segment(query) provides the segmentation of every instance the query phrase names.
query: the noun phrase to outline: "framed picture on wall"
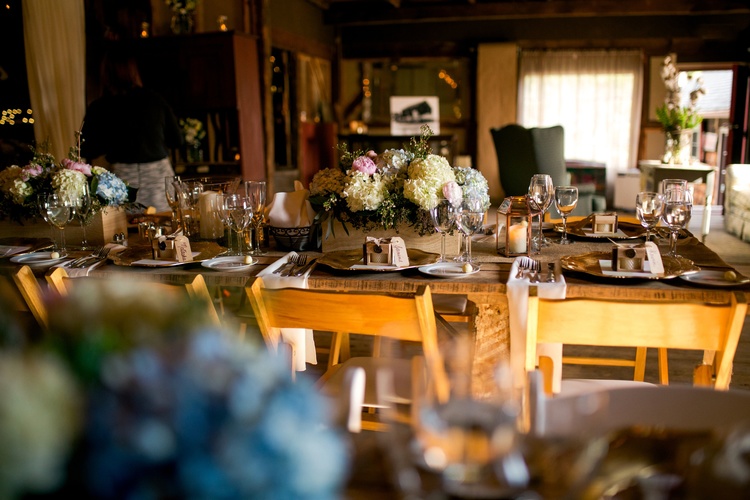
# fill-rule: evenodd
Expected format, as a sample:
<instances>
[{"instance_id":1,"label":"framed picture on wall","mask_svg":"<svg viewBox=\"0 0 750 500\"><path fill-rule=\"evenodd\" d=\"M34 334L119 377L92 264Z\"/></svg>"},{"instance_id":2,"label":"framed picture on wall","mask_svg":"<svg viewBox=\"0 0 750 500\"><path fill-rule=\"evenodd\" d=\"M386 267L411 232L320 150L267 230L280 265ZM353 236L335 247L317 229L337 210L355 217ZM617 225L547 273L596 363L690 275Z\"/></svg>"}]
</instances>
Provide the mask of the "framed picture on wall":
<instances>
[{"instance_id":1,"label":"framed picture on wall","mask_svg":"<svg viewBox=\"0 0 750 500\"><path fill-rule=\"evenodd\" d=\"M391 135L399 136L414 135L419 135L420 129L422 125L428 125L435 135L440 134L439 105L439 98L436 96L390 96L390 103L391 125Z\"/></svg>"}]
</instances>

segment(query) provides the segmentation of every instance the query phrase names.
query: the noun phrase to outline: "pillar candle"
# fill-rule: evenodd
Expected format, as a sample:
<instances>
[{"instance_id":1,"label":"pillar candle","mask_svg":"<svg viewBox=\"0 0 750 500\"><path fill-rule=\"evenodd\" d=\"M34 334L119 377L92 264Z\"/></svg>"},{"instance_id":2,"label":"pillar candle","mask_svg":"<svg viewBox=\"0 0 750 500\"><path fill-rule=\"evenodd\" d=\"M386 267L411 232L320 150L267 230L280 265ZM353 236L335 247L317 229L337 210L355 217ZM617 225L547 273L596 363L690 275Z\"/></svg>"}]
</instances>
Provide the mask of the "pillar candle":
<instances>
[{"instance_id":1,"label":"pillar candle","mask_svg":"<svg viewBox=\"0 0 750 500\"><path fill-rule=\"evenodd\" d=\"M218 239L223 233L223 225L218 212L219 209L218 204L219 197L217 192L212 191L208 191L201 194L198 202L200 218L200 227L199 234L202 239Z\"/></svg>"},{"instance_id":2,"label":"pillar candle","mask_svg":"<svg viewBox=\"0 0 750 500\"><path fill-rule=\"evenodd\" d=\"M508 241L509 253L519 254L527 252L527 233L528 225L524 223L521 224L511 225L508 230Z\"/></svg>"}]
</instances>

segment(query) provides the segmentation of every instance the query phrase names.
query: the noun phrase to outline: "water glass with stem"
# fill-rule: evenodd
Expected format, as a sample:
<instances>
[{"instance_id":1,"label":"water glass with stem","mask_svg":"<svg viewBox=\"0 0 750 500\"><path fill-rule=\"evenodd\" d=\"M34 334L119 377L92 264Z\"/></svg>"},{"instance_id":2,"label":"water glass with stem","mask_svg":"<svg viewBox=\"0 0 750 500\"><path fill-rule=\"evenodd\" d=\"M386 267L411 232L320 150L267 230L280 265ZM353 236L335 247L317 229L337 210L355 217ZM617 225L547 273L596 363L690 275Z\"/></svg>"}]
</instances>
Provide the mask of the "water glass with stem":
<instances>
[{"instance_id":1,"label":"water glass with stem","mask_svg":"<svg viewBox=\"0 0 750 500\"><path fill-rule=\"evenodd\" d=\"M664 195L654 192L639 192L636 197L636 213L641 225L646 229L645 241L648 242L650 240L651 232L656 226L661 219L664 207Z\"/></svg>"},{"instance_id":2,"label":"water glass with stem","mask_svg":"<svg viewBox=\"0 0 750 500\"><path fill-rule=\"evenodd\" d=\"M180 218L182 222L181 225L185 236L190 237L197 234L197 216L196 218L198 200L203 191L203 185L200 181L188 180L183 180L175 182L175 186L179 188L179 197L180 203L179 207L181 215Z\"/></svg>"},{"instance_id":3,"label":"water glass with stem","mask_svg":"<svg viewBox=\"0 0 750 500\"><path fill-rule=\"evenodd\" d=\"M578 188L574 186L558 186L554 188L554 201L557 209L561 215L563 223L563 234L559 243L564 245L573 243L573 241L567 238L567 218L570 213L576 207L578 199Z\"/></svg>"},{"instance_id":4,"label":"water glass with stem","mask_svg":"<svg viewBox=\"0 0 750 500\"><path fill-rule=\"evenodd\" d=\"M667 255L671 257L678 257L677 252L677 243L679 231L688 225L691 217L692 207L692 196L689 190L677 187L667 188L667 190L664 194L664 206L662 218L670 230L670 249Z\"/></svg>"},{"instance_id":5,"label":"water glass with stem","mask_svg":"<svg viewBox=\"0 0 750 500\"><path fill-rule=\"evenodd\" d=\"M252 255L261 255L265 253L261 247L261 233L264 222L267 196L267 183L264 181L245 181L245 193L251 203L253 211L253 218L251 222L254 236L253 241Z\"/></svg>"},{"instance_id":6,"label":"water glass with stem","mask_svg":"<svg viewBox=\"0 0 750 500\"><path fill-rule=\"evenodd\" d=\"M181 223L179 215L179 190L180 176L176 175L172 176L168 176L164 178L165 186L165 194L167 202L172 212L172 230L175 231L179 228Z\"/></svg>"},{"instance_id":7,"label":"water glass with stem","mask_svg":"<svg viewBox=\"0 0 750 500\"><path fill-rule=\"evenodd\" d=\"M440 198L437 203L436 206L430 209L430 214L436 231L440 233L442 237L441 242L441 254L439 262L447 262L445 246L447 233L451 231L455 222L455 213L456 209L450 200L444 198Z\"/></svg>"},{"instance_id":8,"label":"water glass with stem","mask_svg":"<svg viewBox=\"0 0 750 500\"><path fill-rule=\"evenodd\" d=\"M470 263L474 261L471 254L471 236L483 226L486 209L483 201L479 198L468 197L463 199L460 207L456 211L456 223L459 230L463 236L463 251L461 255L457 256L454 261Z\"/></svg>"},{"instance_id":9,"label":"water glass with stem","mask_svg":"<svg viewBox=\"0 0 750 500\"><path fill-rule=\"evenodd\" d=\"M550 175L546 174L534 174L531 179L529 186L528 195L536 204L540 208L539 219L539 227L538 234L532 239L532 245L535 251L541 251L541 248L550 244L544 237L543 232L543 227L544 214L551 204L553 199L553 193L554 189L552 180Z\"/></svg>"},{"instance_id":10,"label":"water glass with stem","mask_svg":"<svg viewBox=\"0 0 750 500\"><path fill-rule=\"evenodd\" d=\"M56 193L52 193L47 196L44 202L44 206L48 222L58 229L60 233L60 244L56 248L61 257L66 255L65 226L72 220L74 213L74 204L72 200Z\"/></svg>"},{"instance_id":11,"label":"water glass with stem","mask_svg":"<svg viewBox=\"0 0 750 500\"><path fill-rule=\"evenodd\" d=\"M253 217L252 205L249 199L245 196L241 194L231 194L223 196L223 210L225 219L228 223L230 230L234 231L237 235L238 240L241 241L241 236L247 228Z\"/></svg>"},{"instance_id":12,"label":"water glass with stem","mask_svg":"<svg viewBox=\"0 0 750 500\"><path fill-rule=\"evenodd\" d=\"M87 237L86 228L91 221L91 216L92 199L88 183L83 183L80 197L76 200L75 207L75 216L80 222L82 233L81 250L87 250L92 248L87 241Z\"/></svg>"},{"instance_id":13,"label":"water glass with stem","mask_svg":"<svg viewBox=\"0 0 750 500\"><path fill-rule=\"evenodd\" d=\"M227 229L226 233L227 235L227 250L221 255L228 256L237 256L242 255L239 237L235 239L232 235L233 232L231 224L231 212L226 209L225 198L234 193L220 193L217 198L218 214L221 221ZM235 248L234 241L237 241L238 244Z\"/></svg>"}]
</instances>

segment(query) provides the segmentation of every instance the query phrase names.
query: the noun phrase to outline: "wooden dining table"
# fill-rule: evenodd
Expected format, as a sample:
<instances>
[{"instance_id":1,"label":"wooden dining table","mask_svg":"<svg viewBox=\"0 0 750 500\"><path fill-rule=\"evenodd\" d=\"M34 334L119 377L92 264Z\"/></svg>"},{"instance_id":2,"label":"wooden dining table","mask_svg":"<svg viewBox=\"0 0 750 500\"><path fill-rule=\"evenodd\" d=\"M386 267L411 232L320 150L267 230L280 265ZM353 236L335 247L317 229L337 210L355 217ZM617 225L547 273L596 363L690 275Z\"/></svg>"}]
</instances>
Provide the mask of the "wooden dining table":
<instances>
[{"instance_id":1,"label":"wooden dining table","mask_svg":"<svg viewBox=\"0 0 750 500\"><path fill-rule=\"evenodd\" d=\"M494 234L473 237L472 252L480 272L455 278L444 279L425 274L414 268L390 272L374 272L335 269L325 265L317 265L308 276L308 288L321 290L381 292L386 293L411 293L423 285L429 285L432 293L464 295L476 305L475 329L473 333L472 394L480 399L490 396L495 388L494 371L499 362L510 360L509 306L506 285L514 258L498 255ZM632 279L610 278L563 270L567 285L566 298L601 298L652 301L706 301L726 302L732 290L701 285L680 278L666 279ZM111 262L92 270L90 276L114 279L129 278L165 282L182 283L199 272L204 277L208 286L217 292L217 297L233 292L240 296L244 287L250 285L260 271L288 253L270 248L265 255L256 258L256 264L240 272L231 272L206 268L197 263L180 266L157 268L117 265ZM572 245L552 244L533 257L541 262L544 270L548 261L559 264L561 257L611 250L613 243L606 239L575 239ZM685 232L678 242L678 253L702 268L728 270L733 269L692 234ZM131 248L145 244L131 233L129 243ZM668 250L667 239L659 239L660 250L664 253ZM545 233L552 239L559 239L559 232L552 230ZM311 258L321 257L319 252L305 252ZM750 289L747 285L739 285L742 290Z\"/></svg>"}]
</instances>

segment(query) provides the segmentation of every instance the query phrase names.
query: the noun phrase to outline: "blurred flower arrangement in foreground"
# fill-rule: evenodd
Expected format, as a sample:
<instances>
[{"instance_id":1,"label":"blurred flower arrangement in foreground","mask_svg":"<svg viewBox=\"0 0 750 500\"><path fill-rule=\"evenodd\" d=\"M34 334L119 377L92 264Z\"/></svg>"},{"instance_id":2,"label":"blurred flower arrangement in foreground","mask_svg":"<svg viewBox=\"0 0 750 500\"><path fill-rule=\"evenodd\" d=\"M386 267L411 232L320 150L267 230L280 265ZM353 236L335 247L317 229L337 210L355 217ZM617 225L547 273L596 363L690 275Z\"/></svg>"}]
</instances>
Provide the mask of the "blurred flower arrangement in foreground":
<instances>
[{"instance_id":1,"label":"blurred flower arrangement in foreground","mask_svg":"<svg viewBox=\"0 0 750 500\"><path fill-rule=\"evenodd\" d=\"M89 217L111 206L122 206L135 198L125 182L107 169L84 163L80 156L80 144L70 148L70 154L58 164L53 155L48 152L46 146L33 150L34 155L29 164L22 167L17 165L10 166L0 172L0 219L6 218L21 223L25 220L34 219L38 214L37 196L57 193L73 201L80 200L83 195L83 185L88 183L92 196L92 205L89 213Z\"/></svg>"},{"instance_id":2,"label":"blurred flower arrangement in foreground","mask_svg":"<svg viewBox=\"0 0 750 500\"><path fill-rule=\"evenodd\" d=\"M377 229L393 229L397 231L402 228L411 226L422 235L434 233L434 225L428 211L436 206L439 199L445 197L446 187L458 185L463 191L463 196L480 196L485 202L485 208L489 207L488 183L479 170L465 167L452 167L444 156L432 154L428 141L433 134L429 127L423 126L420 138L412 138L406 149L388 149L381 153L344 150L338 168L326 168L315 174L310 186L310 202L318 211L317 222L329 221L327 234L333 234L333 221L337 219L348 233L347 225L366 231Z\"/></svg>"},{"instance_id":3,"label":"blurred flower arrangement in foreground","mask_svg":"<svg viewBox=\"0 0 750 500\"><path fill-rule=\"evenodd\" d=\"M22 349L8 340L0 358L0 385L16 388L0 392L0 475L0 498L15 498L27 493L53 492L80 498L336 498L346 476L343 435L330 425L328 411L321 396L304 379L292 381L290 368L259 345L241 341L204 321L194 303L164 294L147 293L136 283L110 282L81 282L66 297L50 301L50 335L38 346Z\"/></svg>"}]
</instances>

